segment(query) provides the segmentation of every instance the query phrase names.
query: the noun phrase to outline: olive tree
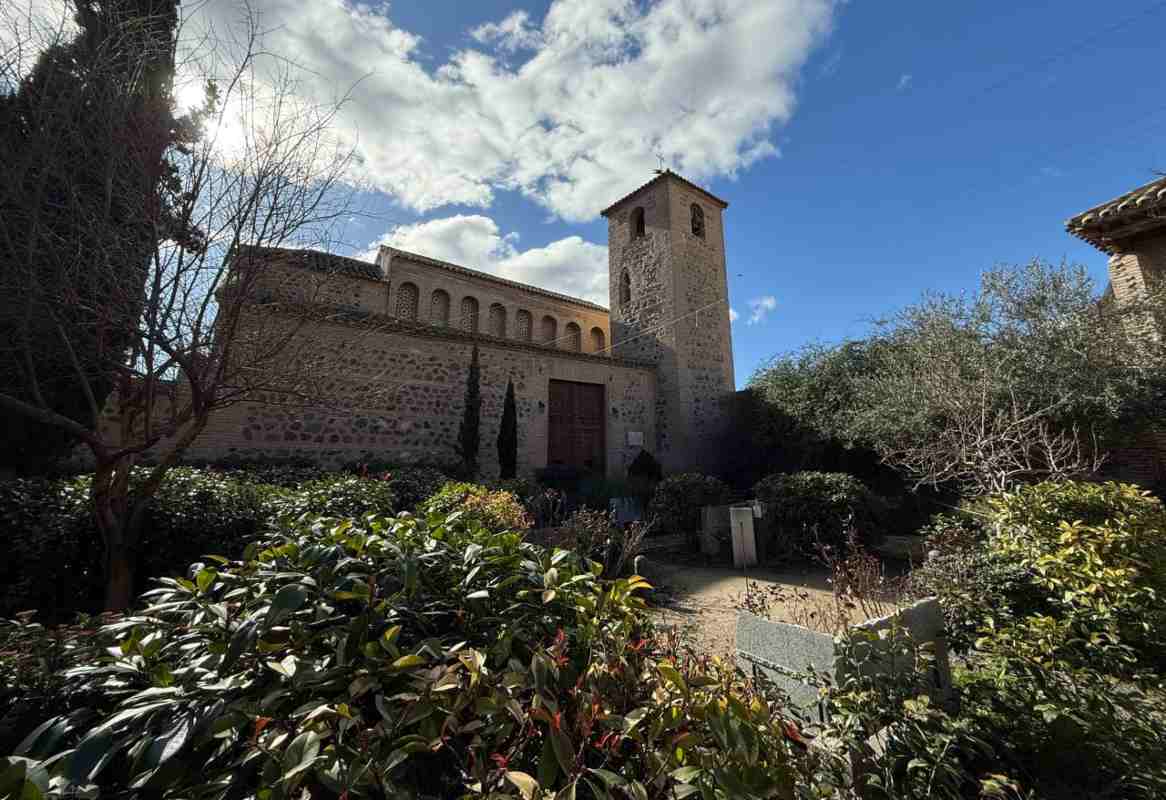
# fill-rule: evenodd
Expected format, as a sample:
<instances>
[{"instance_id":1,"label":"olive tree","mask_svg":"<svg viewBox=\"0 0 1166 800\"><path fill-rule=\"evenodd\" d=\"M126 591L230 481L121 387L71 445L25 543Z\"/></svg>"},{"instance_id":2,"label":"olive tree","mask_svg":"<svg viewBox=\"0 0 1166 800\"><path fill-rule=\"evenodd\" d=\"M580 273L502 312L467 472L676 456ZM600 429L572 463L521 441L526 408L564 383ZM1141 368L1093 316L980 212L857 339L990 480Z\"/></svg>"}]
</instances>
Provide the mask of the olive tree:
<instances>
[{"instance_id":1,"label":"olive tree","mask_svg":"<svg viewBox=\"0 0 1166 800\"><path fill-rule=\"evenodd\" d=\"M977 292L957 295L934 293L874 324L872 335L861 341L820 348L779 359L753 378L770 402L829 435L873 448L885 462L910 476L919 485L952 486L971 494L996 492L1016 482L1079 476L1095 472L1103 462L1107 445L1119 430L1148 423L1148 412L1161 405L1161 360L1157 340L1144 334L1134 315L1148 312L1099 301L1094 285L1083 268L1035 261L1023 266L997 268L984 274Z\"/></svg>"}]
</instances>

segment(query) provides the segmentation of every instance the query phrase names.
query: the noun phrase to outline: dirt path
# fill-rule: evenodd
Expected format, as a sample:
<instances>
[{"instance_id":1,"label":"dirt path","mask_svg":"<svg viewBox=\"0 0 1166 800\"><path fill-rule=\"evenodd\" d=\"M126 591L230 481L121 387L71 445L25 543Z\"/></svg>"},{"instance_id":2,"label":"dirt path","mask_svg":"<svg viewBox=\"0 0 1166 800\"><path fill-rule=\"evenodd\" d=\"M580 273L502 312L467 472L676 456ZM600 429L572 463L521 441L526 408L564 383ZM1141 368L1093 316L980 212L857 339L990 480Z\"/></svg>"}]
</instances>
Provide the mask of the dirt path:
<instances>
[{"instance_id":1,"label":"dirt path","mask_svg":"<svg viewBox=\"0 0 1166 800\"><path fill-rule=\"evenodd\" d=\"M757 568L744 571L723 567L655 562L658 573L652 576L654 584L661 588L655 613L660 624L678 627L697 651L729 657L733 654L737 610L735 606L745 594L746 580L764 587L783 587L789 590L799 589L801 597L793 600L799 607L783 614L783 605L779 602L770 607L771 618L802 624L807 609L831 604L832 598L825 571L808 570L780 570Z\"/></svg>"}]
</instances>

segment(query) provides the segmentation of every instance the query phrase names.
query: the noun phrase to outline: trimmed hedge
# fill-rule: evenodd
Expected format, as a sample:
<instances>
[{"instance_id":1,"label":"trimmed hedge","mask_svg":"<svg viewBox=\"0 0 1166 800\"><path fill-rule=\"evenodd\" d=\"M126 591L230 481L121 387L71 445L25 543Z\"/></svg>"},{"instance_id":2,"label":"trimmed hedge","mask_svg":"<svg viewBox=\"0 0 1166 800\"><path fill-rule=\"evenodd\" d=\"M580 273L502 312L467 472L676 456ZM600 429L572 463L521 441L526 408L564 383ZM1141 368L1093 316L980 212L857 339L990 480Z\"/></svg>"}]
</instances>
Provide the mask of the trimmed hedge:
<instances>
[{"instance_id":1,"label":"trimmed hedge","mask_svg":"<svg viewBox=\"0 0 1166 800\"><path fill-rule=\"evenodd\" d=\"M701 510L704 506L722 505L730 501L730 487L718 478L698 473L683 473L665 478L656 487L649 505L649 515L655 519L659 532L686 535L695 543L701 528Z\"/></svg>"},{"instance_id":2,"label":"trimmed hedge","mask_svg":"<svg viewBox=\"0 0 1166 800\"><path fill-rule=\"evenodd\" d=\"M818 545L837 547L844 545L849 529L853 528L864 542L869 542L879 535L878 511L881 505L876 495L854 476L844 473L805 471L768 476L753 488L754 496L765 504L765 513L779 535L795 550L807 555L814 555Z\"/></svg>"}]
</instances>

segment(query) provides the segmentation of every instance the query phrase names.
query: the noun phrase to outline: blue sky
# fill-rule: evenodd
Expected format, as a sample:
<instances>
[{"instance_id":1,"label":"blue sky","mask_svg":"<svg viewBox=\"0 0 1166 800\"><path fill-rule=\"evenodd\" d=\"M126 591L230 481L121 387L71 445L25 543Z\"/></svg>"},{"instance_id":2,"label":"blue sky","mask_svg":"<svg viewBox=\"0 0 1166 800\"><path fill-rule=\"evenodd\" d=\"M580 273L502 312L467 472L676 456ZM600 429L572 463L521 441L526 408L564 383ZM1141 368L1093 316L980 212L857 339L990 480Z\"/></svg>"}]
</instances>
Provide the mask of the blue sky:
<instances>
[{"instance_id":1,"label":"blue sky","mask_svg":"<svg viewBox=\"0 0 1166 800\"><path fill-rule=\"evenodd\" d=\"M651 176L659 151L671 166L730 202L726 223L736 371L740 385L765 358L812 341L861 336L869 319L916 299L925 288L953 291L974 287L983 269L1038 257L1084 263L1103 285L1106 258L1064 233L1065 218L1154 178L1166 165L1166 87L1161 78L1162 30L1166 29L1166 0L953 3L916 0L556 0L549 2L434 0L353 4L339 0L251 0L269 34L266 45L311 70L303 90L322 97L354 86L339 132L359 153L365 212L343 234L346 252L367 254L383 241L606 303L606 228L598 210ZM239 15L234 0L206 0L198 9L225 27ZM771 298L753 323L749 305Z\"/></svg>"},{"instance_id":2,"label":"blue sky","mask_svg":"<svg viewBox=\"0 0 1166 800\"><path fill-rule=\"evenodd\" d=\"M852 2L836 9L831 32L816 45L794 83L797 102L788 123L772 125L768 136L781 153L702 183L731 203L726 222L732 306L743 316L733 325L736 371L742 385L763 359L816 339L833 340L864 334L869 318L916 299L924 288L958 291L975 285L983 269L1038 257L1083 263L1103 286L1106 258L1063 232L1063 219L1166 172L1166 87L1161 78L1161 31L1166 28L1166 3L1125 1L1107 4L1071 1L961 4L899 1L891 3ZM465 43L465 31L522 7L539 20L548 3L401 3L391 11L402 26L423 34L436 62ZM520 232L523 247L535 247L574 234L601 244L607 239L604 223L548 221L546 210L514 193L499 193L489 213L502 230ZM749 301L767 295L777 299L776 309L757 324L747 325ZM430 213L426 219L475 211L453 206ZM645 180L655 163L642 164Z\"/></svg>"}]
</instances>

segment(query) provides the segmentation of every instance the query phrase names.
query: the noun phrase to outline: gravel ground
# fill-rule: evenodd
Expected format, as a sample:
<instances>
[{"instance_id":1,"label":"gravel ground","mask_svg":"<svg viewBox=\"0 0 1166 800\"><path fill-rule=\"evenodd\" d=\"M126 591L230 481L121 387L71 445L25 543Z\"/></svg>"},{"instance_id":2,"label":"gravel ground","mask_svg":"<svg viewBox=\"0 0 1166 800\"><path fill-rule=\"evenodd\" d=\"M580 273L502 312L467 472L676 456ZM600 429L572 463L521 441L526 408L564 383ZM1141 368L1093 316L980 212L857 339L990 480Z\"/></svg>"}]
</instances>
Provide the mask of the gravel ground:
<instances>
[{"instance_id":1,"label":"gravel ground","mask_svg":"<svg viewBox=\"0 0 1166 800\"><path fill-rule=\"evenodd\" d=\"M753 568L743 571L728 567L708 566L698 562L687 563L676 558L662 563L657 555L653 560L660 573L650 577L657 588L650 600L659 624L678 627L695 649L705 653L732 657L735 637L736 605L745 593L746 581L755 582L763 587L776 586L801 590L803 597L793 601L801 606L797 609L779 604L770 607L770 617L777 620L802 623L806 609L833 603L825 570L810 570Z\"/></svg>"}]
</instances>

